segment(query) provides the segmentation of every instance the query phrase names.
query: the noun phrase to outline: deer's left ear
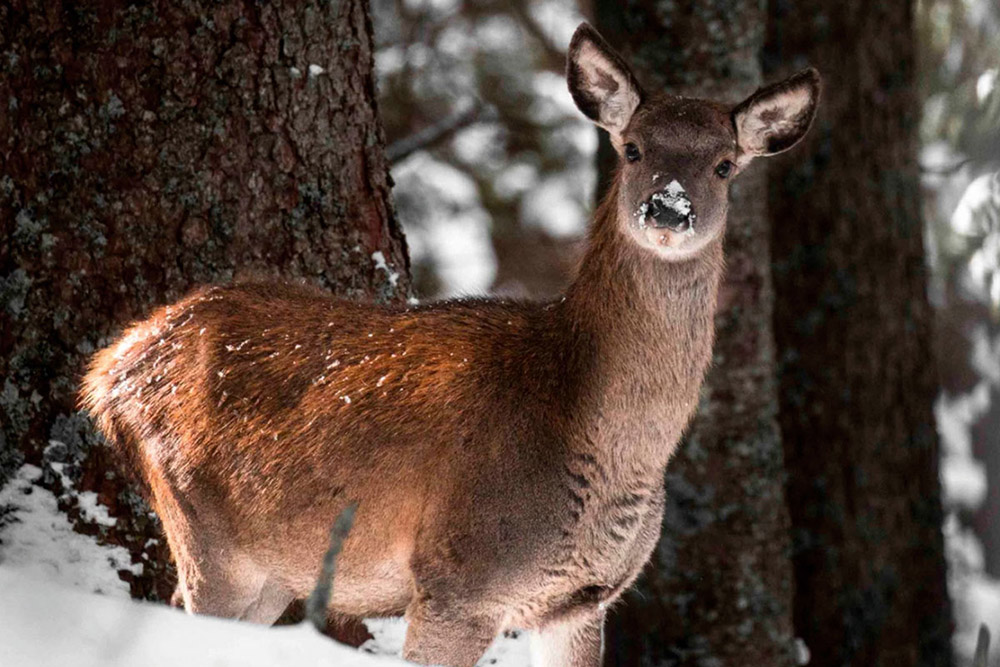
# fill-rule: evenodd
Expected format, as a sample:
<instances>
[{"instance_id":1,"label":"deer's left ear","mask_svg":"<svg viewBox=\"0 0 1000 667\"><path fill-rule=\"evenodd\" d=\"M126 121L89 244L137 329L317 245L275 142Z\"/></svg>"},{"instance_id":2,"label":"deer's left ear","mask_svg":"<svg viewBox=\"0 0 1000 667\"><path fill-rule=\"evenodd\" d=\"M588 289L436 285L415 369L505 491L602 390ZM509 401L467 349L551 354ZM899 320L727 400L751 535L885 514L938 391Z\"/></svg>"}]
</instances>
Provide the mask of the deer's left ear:
<instances>
[{"instance_id":1,"label":"deer's left ear","mask_svg":"<svg viewBox=\"0 0 1000 667\"><path fill-rule=\"evenodd\" d=\"M642 98L642 91L632 72L624 61L593 27L584 21L575 31L570 44L567 61L567 79L570 92L578 108L591 120L608 131L614 143L619 144L621 134L628 125Z\"/></svg>"},{"instance_id":2,"label":"deer's left ear","mask_svg":"<svg viewBox=\"0 0 1000 667\"><path fill-rule=\"evenodd\" d=\"M759 90L732 110L732 118L736 130L738 150L737 162L741 167L757 156L768 156L783 152L793 146L806 134L814 119L820 95L821 81L819 73L813 67L798 73L784 81Z\"/></svg>"}]
</instances>

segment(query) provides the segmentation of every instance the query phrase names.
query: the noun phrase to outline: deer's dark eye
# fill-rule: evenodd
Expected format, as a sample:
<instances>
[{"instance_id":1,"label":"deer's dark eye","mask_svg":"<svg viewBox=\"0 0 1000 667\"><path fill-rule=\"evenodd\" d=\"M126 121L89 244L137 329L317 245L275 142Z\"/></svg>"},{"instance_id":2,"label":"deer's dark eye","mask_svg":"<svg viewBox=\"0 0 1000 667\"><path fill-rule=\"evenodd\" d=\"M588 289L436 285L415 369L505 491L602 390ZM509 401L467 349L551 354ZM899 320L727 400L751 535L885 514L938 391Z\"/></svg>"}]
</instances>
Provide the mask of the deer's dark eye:
<instances>
[{"instance_id":1,"label":"deer's dark eye","mask_svg":"<svg viewBox=\"0 0 1000 667\"><path fill-rule=\"evenodd\" d=\"M720 163L719 163L715 169L715 172L717 176L724 179L728 177L732 172L734 165L730 160L724 160Z\"/></svg>"},{"instance_id":2,"label":"deer's dark eye","mask_svg":"<svg viewBox=\"0 0 1000 667\"><path fill-rule=\"evenodd\" d=\"M625 157L628 162L634 162L638 161L641 157L640 151L636 145L632 143L626 143L624 151Z\"/></svg>"}]
</instances>

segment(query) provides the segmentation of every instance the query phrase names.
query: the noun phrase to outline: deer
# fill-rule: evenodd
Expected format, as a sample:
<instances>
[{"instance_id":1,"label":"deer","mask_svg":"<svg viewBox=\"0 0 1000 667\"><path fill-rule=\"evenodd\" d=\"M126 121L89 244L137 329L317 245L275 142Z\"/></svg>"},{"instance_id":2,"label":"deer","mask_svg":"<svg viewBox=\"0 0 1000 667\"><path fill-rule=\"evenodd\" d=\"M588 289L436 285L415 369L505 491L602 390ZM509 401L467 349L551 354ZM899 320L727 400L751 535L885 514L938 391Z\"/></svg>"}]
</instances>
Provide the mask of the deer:
<instances>
[{"instance_id":1,"label":"deer","mask_svg":"<svg viewBox=\"0 0 1000 667\"><path fill-rule=\"evenodd\" d=\"M471 667L500 632L513 628L528 629L535 667L593 667L601 663L605 612L637 578L659 539L664 503L664 472L694 412L711 357L730 183L754 158L788 151L806 134L816 113L821 82L813 68L761 89L736 106L644 90L622 57L586 22L572 36L567 58L567 84L579 111L608 134L619 158L617 173L593 216L578 273L561 298L544 302L499 298L466 298L414 305L379 305L339 299L317 287L283 282L248 281L206 287L132 325L113 344L95 355L81 385L81 399L124 467L134 472L160 519L178 574L176 600L189 612L272 624L293 600L305 598L315 584L334 518L356 503L354 526L342 546L328 608L332 618L363 618L404 614L409 623L402 657L415 663Z\"/></svg>"}]
</instances>

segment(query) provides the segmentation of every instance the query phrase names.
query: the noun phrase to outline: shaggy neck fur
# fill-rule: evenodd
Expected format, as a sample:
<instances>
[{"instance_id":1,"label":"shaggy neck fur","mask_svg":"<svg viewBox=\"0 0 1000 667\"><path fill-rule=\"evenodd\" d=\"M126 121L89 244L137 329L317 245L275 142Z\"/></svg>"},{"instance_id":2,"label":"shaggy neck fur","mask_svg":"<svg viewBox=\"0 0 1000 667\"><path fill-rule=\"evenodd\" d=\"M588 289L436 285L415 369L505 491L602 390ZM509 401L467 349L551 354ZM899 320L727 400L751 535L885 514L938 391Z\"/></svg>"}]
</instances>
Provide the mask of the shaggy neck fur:
<instances>
[{"instance_id":1,"label":"shaggy neck fur","mask_svg":"<svg viewBox=\"0 0 1000 667\"><path fill-rule=\"evenodd\" d=\"M717 291L723 268L722 238L708 244L701 253L686 261L669 262L632 242L618 217L618 189L617 178L595 215L589 246L577 276L560 307L574 342L589 353L581 357L590 368L589 412L602 422L592 428L622 430L614 436L635 449L639 457L664 467L696 405L701 384L711 358Z\"/></svg>"}]
</instances>

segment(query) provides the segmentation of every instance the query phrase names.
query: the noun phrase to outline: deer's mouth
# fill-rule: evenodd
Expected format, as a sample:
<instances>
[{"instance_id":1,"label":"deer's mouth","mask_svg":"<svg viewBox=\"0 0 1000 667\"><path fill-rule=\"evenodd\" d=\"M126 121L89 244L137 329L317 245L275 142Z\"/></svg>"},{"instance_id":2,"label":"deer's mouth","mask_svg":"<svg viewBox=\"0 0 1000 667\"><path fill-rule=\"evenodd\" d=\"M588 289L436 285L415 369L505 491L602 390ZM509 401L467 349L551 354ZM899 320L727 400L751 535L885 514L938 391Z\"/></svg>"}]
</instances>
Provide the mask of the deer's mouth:
<instances>
[{"instance_id":1,"label":"deer's mouth","mask_svg":"<svg viewBox=\"0 0 1000 667\"><path fill-rule=\"evenodd\" d=\"M677 180L673 180L664 188L654 193L639 206L634 213L634 217L639 228L645 230L650 228L658 230L668 230L672 232L690 234L694 232L696 218L691 201L682 185Z\"/></svg>"}]
</instances>

